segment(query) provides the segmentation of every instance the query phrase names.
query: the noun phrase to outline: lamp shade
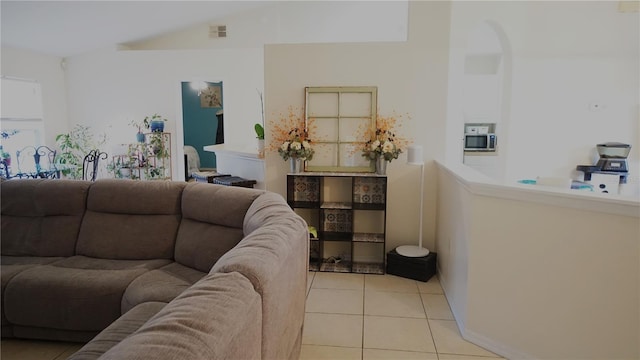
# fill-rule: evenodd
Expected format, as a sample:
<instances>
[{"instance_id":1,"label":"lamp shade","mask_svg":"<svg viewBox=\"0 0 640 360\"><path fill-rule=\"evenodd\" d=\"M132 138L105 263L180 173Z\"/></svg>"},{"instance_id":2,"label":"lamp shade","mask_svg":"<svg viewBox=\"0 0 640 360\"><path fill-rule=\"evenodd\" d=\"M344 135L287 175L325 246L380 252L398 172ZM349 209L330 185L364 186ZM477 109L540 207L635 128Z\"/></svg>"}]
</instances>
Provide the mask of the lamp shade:
<instances>
[{"instance_id":1,"label":"lamp shade","mask_svg":"<svg viewBox=\"0 0 640 360\"><path fill-rule=\"evenodd\" d=\"M423 150L422 146L418 145L410 145L412 146L408 146L407 151L408 156L407 157L407 162L408 164L417 165L423 164Z\"/></svg>"}]
</instances>

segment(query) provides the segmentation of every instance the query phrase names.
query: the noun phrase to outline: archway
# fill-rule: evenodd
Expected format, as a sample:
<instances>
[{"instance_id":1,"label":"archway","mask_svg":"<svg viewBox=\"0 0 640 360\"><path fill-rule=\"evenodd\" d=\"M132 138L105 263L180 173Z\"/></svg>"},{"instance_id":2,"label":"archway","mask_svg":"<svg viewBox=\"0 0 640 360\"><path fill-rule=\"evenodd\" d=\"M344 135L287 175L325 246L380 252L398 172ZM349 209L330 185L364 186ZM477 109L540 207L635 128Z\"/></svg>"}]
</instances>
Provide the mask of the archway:
<instances>
[{"instance_id":1,"label":"archway","mask_svg":"<svg viewBox=\"0 0 640 360\"><path fill-rule=\"evenodd\" d=\"M496 152L464 152L463 162L490 177L497 180L505 179L508 154L512 72L512 53L510 44L506 35L501 26L496 22L488 20L480 23L470 30L468 35L464 58L464 68L462 98L462 119L465 130L469 124L480 124L488 126L491 132L496 133L498 144Z\"/></svg>"}]
</instances>

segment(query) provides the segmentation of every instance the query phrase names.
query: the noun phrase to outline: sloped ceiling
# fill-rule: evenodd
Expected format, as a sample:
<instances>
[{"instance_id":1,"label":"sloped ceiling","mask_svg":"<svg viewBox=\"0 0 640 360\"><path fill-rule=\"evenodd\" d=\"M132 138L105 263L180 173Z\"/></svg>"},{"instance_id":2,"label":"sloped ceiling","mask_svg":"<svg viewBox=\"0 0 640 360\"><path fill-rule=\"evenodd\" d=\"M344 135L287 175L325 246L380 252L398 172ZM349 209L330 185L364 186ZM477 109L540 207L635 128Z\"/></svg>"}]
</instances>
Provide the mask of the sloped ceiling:
<instances>
[{"instance_id":1,"label":"sloped ceiling","mask_svg":"<svg viewBox=\"0 0 640 360\"><path fill-rule=\"evenodd\" d=\"M8 46L35 51L40 53L64 57L130 42L138 41L195 25L213 21L248 10L271 5L273 1L24 1L9 1L1 0L0 5L2 46Z\"/></svg>"}]
</instances>

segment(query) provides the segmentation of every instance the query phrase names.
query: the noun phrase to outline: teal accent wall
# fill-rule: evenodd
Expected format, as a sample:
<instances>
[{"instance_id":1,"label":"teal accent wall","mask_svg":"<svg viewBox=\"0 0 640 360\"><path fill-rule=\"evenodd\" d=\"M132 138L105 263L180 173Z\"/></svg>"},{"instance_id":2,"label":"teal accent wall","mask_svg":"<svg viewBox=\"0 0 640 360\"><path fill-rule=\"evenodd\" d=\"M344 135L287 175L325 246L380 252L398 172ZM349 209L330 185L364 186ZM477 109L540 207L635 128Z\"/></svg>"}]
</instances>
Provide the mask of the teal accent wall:
<instances>
[{"instance_id":1,"label":"teal accent wall","mask_svg":"<svg viewBox=\"0 0 640 360\"><path fill-rule=\"evenodd\" d=\"M201 101L198 95L198 90L192 88L191 82L182 82L183 125L184 137L184 144L193 146L197 150L200 157L201 167L206 168L216 168L216 162L215 153L203 151L203 146L216 144L216 133L218 126L218 120L216 113L222 109L222 107L201 107ZM214 85L219 85L222 89L222 82L215 83L207 82L207 84Z\"/></svg>"}]
</instances>

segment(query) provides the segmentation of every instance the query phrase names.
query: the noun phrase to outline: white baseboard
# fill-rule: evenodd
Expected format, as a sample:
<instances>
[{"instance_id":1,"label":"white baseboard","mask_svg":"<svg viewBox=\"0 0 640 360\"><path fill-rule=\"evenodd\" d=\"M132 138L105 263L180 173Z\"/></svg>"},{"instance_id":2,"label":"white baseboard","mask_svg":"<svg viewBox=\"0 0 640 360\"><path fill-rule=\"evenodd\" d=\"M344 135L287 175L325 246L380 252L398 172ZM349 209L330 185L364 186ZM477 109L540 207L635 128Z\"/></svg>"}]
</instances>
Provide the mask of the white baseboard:
<instances>
[{"instance_id":1,"label":"white baseboard","mask_svg":"<svg viewBox=\"0 0 640 360\"><path fill-rule=\"evenodd\" d=\"M522 360L530 360L539 359L532 355L513 348L502 343L497 342L492 339L488 338L483 335L470 330L462 329L460 330L460 331L464 339L472 343L497 354L507 359Z\"/></svg>"},{"instance_id":2,"label":"white baseboard","mask_svg":"<svg viewBox=\"0 0 640 360\"><path fill-rule=\"evenodd\" d=\"M513 348L512 347L496 341L476 332L466 329L465 321L456 310L450 306L455 322L462 337L466 340L485 349L503 357L507 359L528 360L538 359L536 357ZM446 288L446 280L443 276L439 266L437 266L437 272L440 283L447 301L450 303Z\"/></svg>"}]
</instances>

